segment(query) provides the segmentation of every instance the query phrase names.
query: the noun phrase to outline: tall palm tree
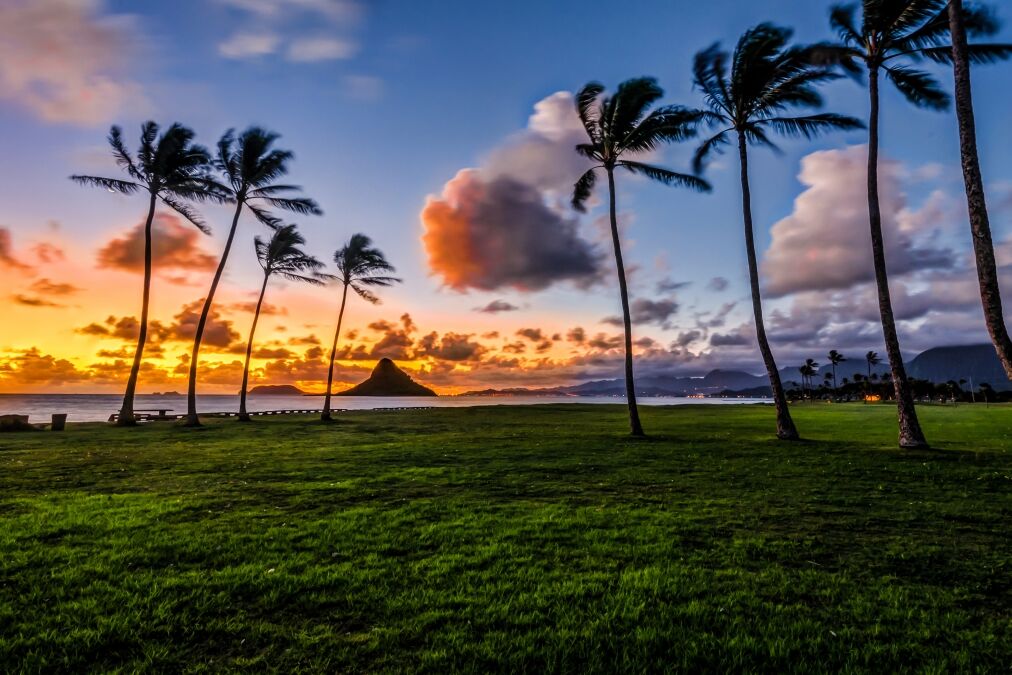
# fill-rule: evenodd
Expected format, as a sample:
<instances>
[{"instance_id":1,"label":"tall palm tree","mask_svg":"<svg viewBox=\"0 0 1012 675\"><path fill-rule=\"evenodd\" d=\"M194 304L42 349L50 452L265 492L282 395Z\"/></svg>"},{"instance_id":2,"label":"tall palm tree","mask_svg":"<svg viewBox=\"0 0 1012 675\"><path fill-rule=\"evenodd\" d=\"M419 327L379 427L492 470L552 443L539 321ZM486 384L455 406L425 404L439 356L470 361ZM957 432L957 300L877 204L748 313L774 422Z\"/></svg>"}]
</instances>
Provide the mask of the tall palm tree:
<instances>
[{"instance_id":1,"label":"tall palm tree","mask_svg":"<svg viewBox=\"0 0 1012 675\"><path fill-rule=\"evenodd\" d=\"M122 427L136 424L133 405L147 335L151 279L152 275L152 223L158 201L173 209L206 234L210 231L194 210L182 200L222 202L229 198L228 190L210 176L211 160L208 151L202 146L193 144L194 132L178 123L173 124L159 136L159 127L153 120L142 124L139 149L134 159L124 144L120 127L112 126L108 140L117 163L129 176L129 180L74 174L71 179L81 184L100 187L109 191L128 195L145 190L148 194L148 210L144 228L144 271L141 314L137 347L127 383L117 424Z\"/></svg>"},{"instance_id":2,"label":"tall palm tree","mask_svg":"<svg viewBox=\"0 0 1012 675\"><path fill-rule=\"evenodd\" d=\"M402 280L389 275L396 271L379 249L372 246L372 241L368 236L359 233L352 236L347 244L335 252L334 259L338 272L336 277L343 286L339 314L330 356L326 394L321 420L331 421L331 404L334 362L349 288L368 302L378 304L380 300L368 287L388 287Z\"/></svg>"},{"instance_id":3,"label":"tall palm tree","mask_svg":"<svg viewBox=\"0 0 1012 675\"><path fill-rule=\"evenodd\" d=\"M998 31L1000 25L986 8L976 7L964 8L962 0L951 0L947 5L948 28L951 36L951 50L940 48L925 51L928 57L941 62L952 63L955 86L955 107L959 130L961 159L974 252L983 309L988 330L1000 360L1008 377L1012 380L1012 342L1005 322L984 189L977 148L970 71L970 63L986 63L1009 58L1012 54L1012 44L967 45L967 35L992 35ZM943 21L940 13L935 17L936 25Z\"/></svg>"},{"instance_id":4,"label":"tall palm tree","mask_svg":"<svg viewBox=\"0 0 1012 675\"><path fill-rule=\"evenodd\" d=\"M625 379L631 434L635 436L645 435L639 418L634 383L631 322L627 284L617 220L615 177L615 169L621 167L628 171L668 185L675 185L708 192L710 185L698 177L680 173L634 160L630 156L652 151L662 144L686 140L694 136L704 113L681 106L661 106L648 111L664 94L653 78L637 78L622 82L612 96L604 96L604 86L593 82L584 86L576 97L577 110L590 142L577 145L575 151L595 163L575 183L572 201L573 207L582 212L595 186L598 169L604 169L608 180L610 224L623 314L625 361Z\"/></svg>"},{"instance_id":5,"label":"tall palm tree","mask_svg":"<svg viewBox=\"0 0 1012 675\"><path fill-rule=\"evenodd\" d=\"M766 335L762 308L752 214L747 151L749 143L776 148L767 135L771 132L791 137L811 137L828 131L863 128L863 124L855 118L829 113L800 116L784 116L791 109L812 109L822 106L822 98L815 89L818 84L840 76L831 69L812 66L803 47L787 47L793 31L765 23L744 32L739 40L730 61L730 74L728 68L729 55L716 44L696 54L694 65L695 86L703 92L709 109L709 120L723 128L700 146L695 156L694 169L701 174L706 159L713 151L718 151L734 137L737 141L740 164L743 215L753 310L757 341L770 382L776 409L777 437L795 441L799 436L790 414L775 360Z\"/></svg>"},{"instance_id":6,"label":"tall palm tree","mask_svg":"<svg viewBox=\"0 0 1012 675\"><path fill-rule=\"evenodd\" d=\"M265 209L265 205L301 214L319 214L323 213L314 201L308 198L288 196L302 189L294 185L276 184L276 180L288 173L288 164L294 157L293 152L271 148L279 135L257 127L250 127L236 138L231 129L218 142L217 167L229 184L232 198L236 206L226 244L201 311L196 330L189 368L187 412L186 426L200 426L196 406L196 392L199 351L204 330L219 282L225 267L243 208L248 208L259 221L272 228L279 226L279 220Z\"/></svg>"},{"instance_id":7,"label":"tall palm tree","mask_svg":"<svg viewBox=\"0 0 1012 675\"><path fill-rule=\"evenodd\" d=\"M254 238L254 246L257 257L264 273L263 280L253 319L247 344L240 397L239 421L251 421L246 409L248 380L253 341L268 282L272 276L277 275L291 281L321 285L328 276L319 273L324 264L301 249L305 241L293 223L275 229L269 240L265 241L258 236Z\"/></svg>"},{"instance_id":8,"label":"tall palm tree","mask_svg":"<svg viewBox=\"0 0 1012 675\"><path fill-rule=\"evenodd\" d=\"M868 378L870 381L873 377L872 369L874 365L878 365L881 361L881 360L877 352L873 351L868 351L865 356L866 361L868 370Z\"/></svg>"},{"instance_id":9,"label":"tall palm tree","mask_svg":"<svg viewBox=\"0 0 1012 675\"><path fill-rule=\"evenodd\" d=\"M839 364L848 360L845 356L836 350L830 350L827 357L832 367L832 376L834 395L836 394L837 386L837 367Z\"/></svg>"},{"instance_id":10,"label":"tall palm tree","mask_svg":"<svg viewBox=\"0 0 1012 675\"><path fill-rule=\"evenodd\" d=\"M837 63L858 81L867 72L870 104L868 152L868 203L872 251L881 320L897 403L900 448L924 448L928 445L918 420L899 342L889 289L879 199L878 176L880 97L880 78L883 73L909 102L918 107L937 110L947 110L950 100L933 76L910 65L931 56L931 50L944 46L948 31L944 16L946 0L861 0L861 24L855 20L859 4L834 5L830 12L830 23L839 35L841 42L819 44L812 53L818 63Z\"/></svg>"}]
</instances>

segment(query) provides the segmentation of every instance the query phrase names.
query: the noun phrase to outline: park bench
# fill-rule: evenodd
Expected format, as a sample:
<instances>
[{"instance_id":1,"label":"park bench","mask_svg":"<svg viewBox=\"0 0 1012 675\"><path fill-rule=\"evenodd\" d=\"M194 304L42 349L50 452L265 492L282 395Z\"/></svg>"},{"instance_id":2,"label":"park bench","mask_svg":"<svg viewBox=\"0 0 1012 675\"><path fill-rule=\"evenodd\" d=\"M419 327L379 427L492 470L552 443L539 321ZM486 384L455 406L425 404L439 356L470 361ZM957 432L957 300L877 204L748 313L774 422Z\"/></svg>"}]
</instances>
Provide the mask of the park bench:
<instances>
[{"instance_id":1,"label":"park bench","mask_svg":"<svg viewBox=\"0 0 1012 675\"><path fill-rule=\"evenodd\" d=\"M134 416L136 421L156 421L161 420L163 421L174 420L176 416L169 416L168 414L172 409L161 408L139 409L134 408ZM107 421L113 422L118 421L119 413L112 413Z\"/></svg>"}]
</instances>

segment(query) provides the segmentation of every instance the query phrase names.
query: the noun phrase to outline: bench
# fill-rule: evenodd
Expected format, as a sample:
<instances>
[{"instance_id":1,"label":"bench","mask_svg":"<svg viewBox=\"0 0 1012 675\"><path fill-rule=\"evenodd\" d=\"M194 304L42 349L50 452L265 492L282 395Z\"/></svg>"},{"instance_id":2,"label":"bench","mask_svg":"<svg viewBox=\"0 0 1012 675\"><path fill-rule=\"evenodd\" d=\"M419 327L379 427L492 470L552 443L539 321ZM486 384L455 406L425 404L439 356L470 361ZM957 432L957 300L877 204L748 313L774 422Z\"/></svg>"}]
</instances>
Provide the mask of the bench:
<instances>
[{"instance_id":1,"label":"bench","mask_svg":"<svg viewBox=\"0 0 1012 675\"><path fill-rule=\"evenodd\" d=\"M136 421L174 420L177 417L167 415L173 409L156 408L148 409L141 409L135 408L133 412ZM119 413L114 413L108 417L108 422L113 422L117 421L119 417Z\"/></svg>"}]
</instances>

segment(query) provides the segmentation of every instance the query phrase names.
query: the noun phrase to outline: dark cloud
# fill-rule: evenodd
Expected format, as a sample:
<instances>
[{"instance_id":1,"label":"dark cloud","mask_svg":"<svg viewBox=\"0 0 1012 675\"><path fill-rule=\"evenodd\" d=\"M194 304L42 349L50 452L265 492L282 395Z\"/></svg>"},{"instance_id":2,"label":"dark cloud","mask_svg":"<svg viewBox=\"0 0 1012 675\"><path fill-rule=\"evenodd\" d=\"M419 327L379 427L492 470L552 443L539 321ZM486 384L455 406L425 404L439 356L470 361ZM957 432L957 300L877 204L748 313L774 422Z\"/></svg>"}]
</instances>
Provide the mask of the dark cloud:
<instances>
[{"instance_id":1,"label":"dark cloud","mask_svg":"<svg viewBox=\"0 0 1012 675\"><path fill-rule=\"evenodd\" d=\"M30 296L22 294L15 294L10 297L16 303L24 306L33 307L37 307L58 308L65 307L65 305L46 300L42 298Z\"/></svg>"},{"instance_id":2,"label":"dark cloud","mask_svg":"<svg viewBox=\"0 0 1012 675\"><path fill-rule=\"evenodd\" d=\"M592 244L579 236L577 220L564 217L547 206L543 195L537 188L507 177L483 179L476 170L463 170L445 186L441 197L428 199L421 216L425 231L422 238L429 258L430 267L448 286L461 291L469 289L492 290L509 287L522 291L541 290L557 282L570 281L586 286L599 279L599 256Z\"/></svg>"},{"instance_id":3,"label":"dark cloud","mask_svg":"<svg viewBox=\"0 0 1012 675\"><path fill-rule=\"evenodd\" d=\"M670 319L679 311L679 305L676 301L668 299L660 300L652 300L644 298L637 298L630 304L630 312L632 323L640 325L652 324L667 329L671 327ZM606 317L602 322L622 327L623 323L622 317Z\"/></svg>"},{"instance_id":4,"label":"dark cloud","mask_svg":"<svg viewBox=\"0 0 1012 675\"><path fill-rule=\"evenodd\" d=\"M567 332L566 339L577 344L583 344L586 340L586 331L581 327L574 327Z\"/></svg>"},{"instance_id":5,"label":"dark cloud","mask_svg":"<svg viewBox=\"0 0 1012 675\"><path fill-rule=\"evenodd\" d=\"M479 359L487 350L483 345L472 340L472 335L449 332L440 337L435 331L424 336L419 342L416 356L426 356L442 360L453 361L470 361Z\"/></svg>"},{"instance_id":6,"label":"dark cloud","mask_svg":"<svg viewBox=\"0 0 1012 675\"><path fill-rule=\"evenodd\" d=\"M686 281L677 282L668 277L667 277L656 283L656 292L659 294L664 294L683 289L691 285L692 282Z\"/></svg>"},{"instance_id":7,"label":"dark cloud","mask_svg":"<svg viewBox=\"0 0 1012 675\"><path fill-rule=\"evenodd\" d=\"M55 296L65 296L72 295L81 291L83 289L68 283L58 282L54 282L46 278L42 278L34 282L29 288L34 292L42 295Z\"/></svg>"},{"instance_id":8,"label":"dark cloud","mask_svg":"<svg viewBox=\"0 0 1012 675\"><path fill-rule=\"evenodd\" d=\"M475 308L475 312L494 314L519 310L519 307L503 300L495 300L482 307Z\"/></svg>"},{"instance_id":9,"label":"dark cloud","mask_svg":"<svg viewBox=\"0 0 1012 675\"><path fill-rule=\"evenodd\" d=\"M721 292L727 289L729 285L729 281L725 277L719 276L711 278L707 285L707 289L717 292Z\"/></svg>"},{"instance_id":10,"label":"dark cloud","mask_svg":"<svg viewBox=\"0 0 1012 675\"><path fill-rule=\"evenodd\" d=\"M173 269L185 271L203 271L215 269L218 258L203 251L200 245L201 234L194 228L183 223L180 218L167 214L156 214L152 227L152 249L153 267L157 270ZM140 223L121 237L114 238L99 250L97 256L99 267L122 269L133 272L143 272L144 258L144 224Z\"/></svg>"},{"instance_id":11,"label":"dark cloud","mask_svg":"<svg viewBox=\"0 0 1012 675\"><path fill-rule=\"evenodd\" d=\"M539 342L545 339L545 337L542 330L538 328L523 328L516 331L516 335L526 338L534 342Z\"/></svg>"},{"instance_id":12,"label":"dark cloud","mask_svg":"<svg viewBox=\"0 0 1012 675\"><path fill-rule=\"evenodd\" d=\"M29 272L33 270L31 266L23 262L15 256L12 239L10 232L7 228L0 227L0 264L18 270L25 272Z\"/></svg>"}]
</instances>

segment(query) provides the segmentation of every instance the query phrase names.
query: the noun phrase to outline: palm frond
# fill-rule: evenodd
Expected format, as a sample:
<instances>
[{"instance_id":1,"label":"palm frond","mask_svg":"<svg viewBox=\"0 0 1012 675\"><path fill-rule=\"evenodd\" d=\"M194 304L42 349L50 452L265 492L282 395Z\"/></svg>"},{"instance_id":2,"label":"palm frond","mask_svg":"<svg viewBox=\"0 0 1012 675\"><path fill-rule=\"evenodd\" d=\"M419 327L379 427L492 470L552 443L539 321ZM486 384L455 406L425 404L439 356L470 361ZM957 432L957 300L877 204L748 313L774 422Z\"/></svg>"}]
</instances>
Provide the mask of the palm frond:
<instances>
[{"instance_id":1,"label":"palm frond","mask_svg":"<svg viewBox=\"0 0 1012 675\"><path fill-rule=\"evenodd\" d=\"M591 168L582 175L574 185L574 189L571 203L573 208L581 213L586 211L585 201L591 196L596 181L595 168Z\"/></svg>"},{"instance_id":2,"label":"palm frond","mask_svg":"<svg viewBox=\"0 0 1012 675\"><path fill-rule=\"evenodd\" d=\"M837 33L840 39L844 44L855 47L861 44L863 40L860 30L856 27L855 16L857 9L857 5L853 3L847 4L839 4L835 5L830 8L830 25Z\"/></svg>"},{"instance_id":3,"label":"palm frond","mask_svg":"<svg viewBox=\"0 0 1012 675\"><path fill-rule=\"evenodd\" d=\"M692 162L693 172L697 175L702 175L705 170L706 163L711 155L716 153L718 154L723 152L723 146L728 143L727 134L732 129L724 129L706 140L698 147L694 154Z\"/></svg>"},{"instance_id":4,"label":"palm frond","mask_svg":"<svg viewBox=\"0 0 1012 675\"><path fill-rule=\"evenodd\" d=\"M273 207L305 215L322 215L322 211L313 199L307 198L290 198L262 197L262 199Z\"/></svg>"},{"instance_id":5,"label":"palm frond","mask_svg":"<svg viewBox=\"0 0 1012 675\"><path fill-rule=\"evenodd\" d=\"M122 129L118 126L112 126L107 140L111 147L118 166L125 170L131 177L140 182L147 182L145 175L138 169L125 145L122 136Z\"/></svg>"},{"instance_id":6,"label":"palm frond","mask_svg":"<svg viewBox=\"0 0 1012 675\"><path fill-rule=\"evenodd\" d=\"M105 188L111 192L116 192L124 194L133 194L144 187L134 182L103 177L80 175L72 175L69 179L82 185Z\"/></svg>"},{"instance_id":7,"label":"palm frond","mask_svg":"<svg viewBox=\"0 0 1012 675\"><path fill-rule=\"evenodd\" d=\"M597 101L604 90L604 86L596 82L590 82L583 87L578 93L576 99L576 104L577 110L580 120L588 134L593 138L599 123L599 117L594 109Z\"/></svg>"},{"instance_id":8,"label":"palm frond","mask_svg":"<svg viewBox=\"0 0 1012 675\"><path fill-rule=\"evenodd\" d=\"M621 160L619 165L636 174L640 174L666 185L684 187L701 192L709 192L712 188L707 181L697 176L675 172L670 170L643 163L626 160Z\"/></svg>"},{"instance_id":9,"label":"palm frond","mask_svg":"<svg viewBox=\"0 0 1012 675\"><path fill-rule=\"evenodd\" d=\"M708 115L701 111L674 105L655 109L630 131L622 143L622 150L628 152L650 152L663 143L680 142L696 136L699 123Z\"/></svg>"},{"instance_id":10,"label":"palm frond","mask_svg":"<svg viewBox=\"0 0 1012 675\"><path fill-rule=\"evenodd\" d=\"M822 113L808 116L788 118L767 118L757 121L756 125L770 127L782 135L790 137L802 137L810 139L827 132L842 130L853 130L865 128L865 124L857 118L833 113Z\"/></svg>"},{"instance_id":11,"label":"palm frond","mask_svg":"<svg viewBox=\"0 0 1012 675\"><path fill-rule=\"evenodd\" d=\"M933 77L927 73L904 66L884 67L888 77L907 100L919 107L938 110L948 109L950 102L950 97Z\"/></svg>"},{"instance_id":12,"label":"palm frond","mask_svg":"<svg viewBox=\"0 0 1012 675\"><path fill-rule=\"evenodd\" d=\"M263 224L273 229L279 227L281 224L281 220L266 210L252 203L246 202L246 206L253 214L255 218Z\"/></svg>"},{"instance_id":13,"label":"palm frond","mask_svg":"<svg viewBox=\"0 0 1012 675\"><path fill-rule=\"evenodd\" d=\"M211 231L195 209L188 205L168 195L161 195L162 202L181 215L192 224L205 234L210 235Z\"/></svg>"},{"instance_id":14,"label":"palm frond","mask_svg":"<svg viewBox=\"0 0 1012 675\"><path fill-rule=\"evenodd\" d=\"M991 64L1006 60L1012 57L1012 44L978 44L967 44L967 53L969 60L972 64L984 65ZM952 49L948 46L920 50L917 54L937 63L952 65Z\"/></svg>"},{"instance_id":15,"label":"palm frond","mask_svg":"<svg viewBox=\"0 0 1012 675\"><path fill-rule=\"evenodd\" d=\"M356 284L349 284L353 291L362 298L372 304L380 304L381 302L379 297L370 291Z\"/></svg>"}]
</instances>

